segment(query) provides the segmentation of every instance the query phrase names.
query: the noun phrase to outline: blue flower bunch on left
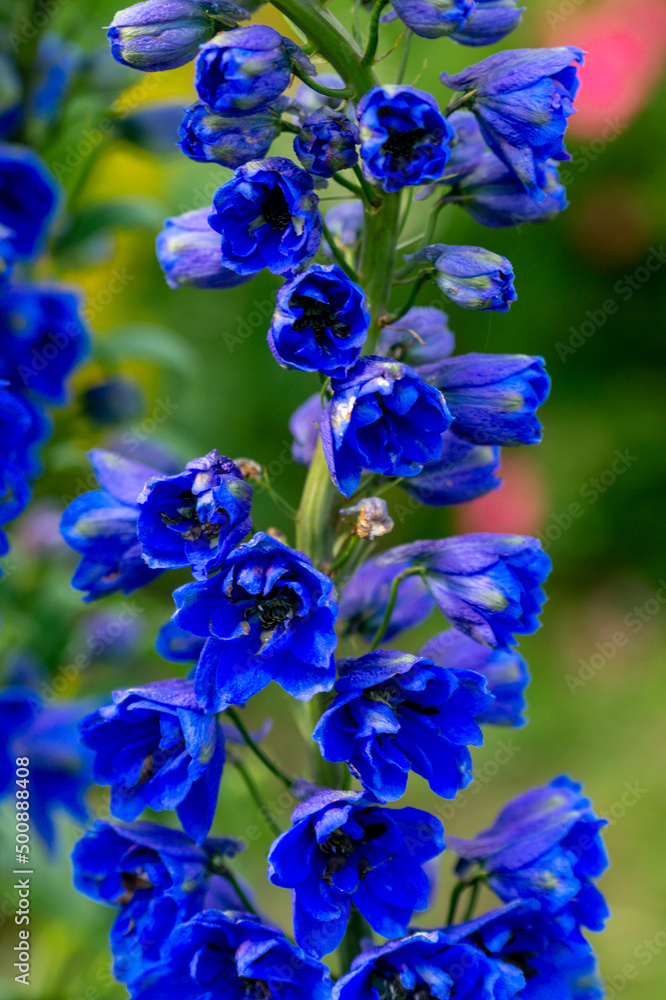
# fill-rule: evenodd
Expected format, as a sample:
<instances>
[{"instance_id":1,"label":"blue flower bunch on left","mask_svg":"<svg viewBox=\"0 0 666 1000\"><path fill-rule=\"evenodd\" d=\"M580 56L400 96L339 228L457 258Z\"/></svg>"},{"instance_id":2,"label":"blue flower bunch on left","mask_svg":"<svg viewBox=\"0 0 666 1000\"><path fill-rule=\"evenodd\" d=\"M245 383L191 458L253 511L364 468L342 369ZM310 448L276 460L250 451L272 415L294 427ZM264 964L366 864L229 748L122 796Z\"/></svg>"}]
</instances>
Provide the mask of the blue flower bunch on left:
<instances>
[{"instance_id":1,"label":"blue flower bunch on left","mask_svg":"<svg viewBox=\"0 0 666 1000\"><path fill-rule=\"evenodd\" d=\"M59 190L55 179L38 155L28 147L3 141L0 145L0 357L0 428L3 434L0 449L0 526L12 521L27 507L31 494L30 483L40 472L39 450L49 436L51 430L47 407L61 405L66 401L68 376L89 351L89 340L78 292L55 284L36 283L30 280L31 269L45 250L48 234L59 204ZM4 534L0 531L0 547L5 555L8 546Z\"/></svg>"},{"instance_id":2,"label":"blue flower bunch on left","mask_svg":"<svg viewBox=\"0 0 666 1000\"><path fill-rule=\"evenodd\" d=\"M112 820L87 832L74 850L75 882L84 893L119 909L110 938L115 968L134 1000L159 1000L174 992L189 1000L236 997L332 1000L511 1000L594 1000L602 995L593 952L583 932L600 929L608 911L595 882L606 867L599 820L577 782L564 776L507 804L493 827L474 838L453 837L442 827L440 798L454 799L474 778L471 748L482 745L487 725L523 726L529 671L515 645L538 628L551 562L536 538L490 532L388 543L399 488L430 507L463 504L499 487L500 449L538 444L550 382L542 358L528 354L455 353L455 337L440 301L419 300L424 288L471 312L507 313L516 298L514 267L495 249L442 243L441 214L457 204L490 229L551 219L567 206L558 171L583 56L575 46L500 51L455 75L442 73L444 89L433 95L403 82L411 33L472 48L502 41L522 20L517 0L377 0L355 42L330 13L303 0L275 1L303 37L302 45L266 24L239 25L245 12L231 3L147 0L117 13L108 32L118 62L150 73L193 62L197 101L187 107L177 137L184 156L231 170L206 207L169 219L157 239L157 255L171 289L194 286L215 297L261 273L275 284L275 310L266 324L268 347L280 368L319 376L320 388L293 415L294 458L308 468L297 510L280 494L266 463L210 452L169 473L98 448L90 454L99 488L76 497L64 514L61 533L82 558L72 583L92 600L146 586L160 573L191 572L173 591L175 612L158 637L157 652L188 675L122 688L80 723L81 742L94 753L94 780L109 787ZM273 841L265 857L269 882L291 892L295 944L269 922L237 871L236 847L225 834L229 802L240 803L230 773L242 781ZM304 731L311 752L300 776L283 767L276 744L247 728L243 709L259 694L287 718L287 738ZM433 930L416 930L412 920L435 899L440 855L457 858L448 916ZM399 79L380 79L379 38L396 17L406 27ZM255 488L291 520L288 535L261 523L261 504L251 511ZM432 811L399 804L415 773L434 793ZM276 808L265 804L248 759L282 787ZM174 812L183 832L140 821L143 810ZM406 631L437 618L426 645L412 653ZM482 885L498 895L498 908L475 916ZM336 951L334 986L322 958ZM320 76L306 52L329 64Z\"/></svg>"}]
</instances>

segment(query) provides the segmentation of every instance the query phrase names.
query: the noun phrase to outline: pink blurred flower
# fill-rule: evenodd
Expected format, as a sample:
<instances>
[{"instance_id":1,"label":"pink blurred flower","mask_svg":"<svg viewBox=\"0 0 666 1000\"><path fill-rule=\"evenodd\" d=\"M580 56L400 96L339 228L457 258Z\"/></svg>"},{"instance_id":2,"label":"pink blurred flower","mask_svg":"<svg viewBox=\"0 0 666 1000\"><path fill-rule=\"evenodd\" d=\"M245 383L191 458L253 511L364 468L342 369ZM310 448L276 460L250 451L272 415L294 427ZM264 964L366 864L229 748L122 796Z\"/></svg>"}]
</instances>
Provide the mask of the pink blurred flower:
<instances>
[{"instance_id":1,"label":"pink blurred flower","mask_svg":"<svg viewBox=\"0 0 666 1000\"><path fill-rule=\"evenodd\" d=\"M501 489L455 508L456 531L460 533L491 532L526 535L537 535L542 528L548 505L547 491L541 471L530 457L503 449L501 472L503 485Z\"/></svg>"}]
</instances>

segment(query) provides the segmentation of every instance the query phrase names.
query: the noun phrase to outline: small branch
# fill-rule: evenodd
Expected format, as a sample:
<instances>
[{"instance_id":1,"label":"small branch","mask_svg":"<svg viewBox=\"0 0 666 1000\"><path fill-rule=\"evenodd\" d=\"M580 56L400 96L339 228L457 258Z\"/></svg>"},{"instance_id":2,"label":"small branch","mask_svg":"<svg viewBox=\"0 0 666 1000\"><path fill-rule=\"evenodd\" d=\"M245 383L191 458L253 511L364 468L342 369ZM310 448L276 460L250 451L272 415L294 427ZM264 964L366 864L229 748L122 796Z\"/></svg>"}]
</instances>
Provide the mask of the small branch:
<instances>
[{"instance_id":1,"label":"small branch","mask_svg":"<svg viewBox=\"0 0 666 1000\"><path fill-rule=\"evenodd\" d=\"M413 35L413 32L409 29L405 32L400 65L397 73L396 84L402 84L406 72Z\"/></svg>"},{"instance_id":2,"label":"small branch","mask_svg":"<svg viewBox=\"0 0 666 1000\"><path fill-rule=\"evenodd\" d=\"M363 175L361 167L357 164L352 168L359 182L360 186L371 209L376 208L381 204L381 202L376 193L368 183Z\"/></svg>"},{"instance_id":3,"label":"small branch","mask_svg":"<svg viewBox=\"0 0 666 1000\"><path fill-rule=\"evenodd\" d=\"M226 709L226 713L232 721L239 731L247 746L272 774L282 782L288 790L292 791L293 780L286 776L263 751L254 740L235 708L230 707Z\"/></svg>"},{"instance_id":4,"label":"small branch","mask_svg":"<svg viewBox=\"0 0 666 1000\"><path fill-rule=\"evenodd\" d=\"M292 72L303 82L314 91L324 96L337 98L341 101L347 100L353 96L353 91L349 88L335 89L327 87L317 82L316 79L311 77L296 65L292 63Z\"/></svg>"},{"instance_id":5,"label":"small branch","mask_svg":"<svg viewBox=\"0 0 666 1000\"><path fill-rule=\"evenodd\" d=\"M273 834L278 837L282 832L273 819L262 799L259 790L245 765L240 760L235 760L234 764L242 778L250 795L257 806L260 814Z\"/></svg>"},{"instance_id":6,"label":"small branch","mask_svg":"<svg viewBox=\"0 0 666 1000\"><path fill-rule=\"evenodd\" d=\"M322 231L330 249L332 255L338 264L351 280L358 283L359 279L355 271L348 263L337 245L335 240L322 217Z\"/></svg>"},{"instance_id":7,"label":"small branch","mask_svg":"<svg viewBox=\"0 0 666 1000\"><path fill-rule=\"evenodd\" d=\"M365 52L362 60L362 64L367 67L371 66L375 59L377 49L379 32L379 23L381 15L390 0L376 0L371 16L368 39Z\"/></svg>"},{"instance_id":8,"label":"small branch","mask_svg":"<svg viewBox=\"0 0 666 1000\"><path fill-rule=\"evenodd\" d=\"M423 575L424 571L422 567L413 566L408 568L397 574L393 581L390 592L385 612L381 623L375 635L369 650L371 651L375 650L381 642L389 626L396 601L400 584L408 577L414 575Z\"/></svg>"},{"instance_id":9,"label":"small branch","mask_svg":"<svg viewBox=\"0 0 666 1000\"><path fill-rule=\"evenodd\" d=\"M435 269L429 269L421 273L415 281L413 285L407 300L403 306L398 312L384 318L380 321L383 326L391 325L404 316L413 306L417 298L420 288L428 281L432 278L435 273Z\"/></svg>"}]
</instances>

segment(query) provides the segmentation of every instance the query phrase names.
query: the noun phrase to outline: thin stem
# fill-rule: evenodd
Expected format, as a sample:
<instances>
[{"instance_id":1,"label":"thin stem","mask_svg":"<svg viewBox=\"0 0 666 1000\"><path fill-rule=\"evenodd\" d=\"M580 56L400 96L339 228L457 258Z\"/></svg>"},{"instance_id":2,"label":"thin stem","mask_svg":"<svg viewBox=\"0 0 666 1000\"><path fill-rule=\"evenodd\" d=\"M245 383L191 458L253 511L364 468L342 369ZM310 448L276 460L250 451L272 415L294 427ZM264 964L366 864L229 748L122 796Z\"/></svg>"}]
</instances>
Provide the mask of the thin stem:
<instances>
[{"instance_id":1,"label":"thin stem","mask_svg":"<svg viewBox=\"0 0 666 1000\"><path fill-rule=\"evenodd\" d=\"M236 892L241 903L246 911L252 914L257 914L256 910L239 883L235 875L223 859L223 855L214 855L211 859L211 868L214 873L222 876L228 880Z\"/></svg>"},{"instance_id":2,"label":"thin stem","mask_svg":"<svg viewBox=\"0 0 666 1000\"><path fill-rule=\"evenodd\" d=\"M282 832L273 819L261 797L261 795L250 773L243 763L239 760L235 760L234 764L242 778L250 795L257 806L260 814L273 834L279 836Z\"/></svg>"},{"instance_id":3,"label":"thin stem","mask_svg":"<svg viewBox=\"0 0 666 1000\"><path fill-rule=\"evenodd\" d=\"M463 920L465 922L471 919L473 915L481 883L481 879L475 879L472 884L472 888Z\"/></svg>"},{"instance_id":4,"label":"thin stem","mask_svg":"<svg viewBox=\"0 0 666 1000\"><path fill-rule=\"evenodd\" d=\"M415 302L421 287L432 278L435 272L434 269L429 269L418 276L411 289L408 297L402 308L397 312L386 318L383 325L391 325L404 316L411 309Z\"/></svg>"},{"instance_id":5,"label":"thin stem","mask_svg":"<svg viewBox=\"0 0 666 1000\"><path fill-rule=\"evenodd\" d=\"M272 485L266 468L264 467L262 471L262 484L273 501L279 509L294 521L297 515L297 510L277 492Z\"/></svg>"},{"instance_id":6,"label":"thin stem","mask_svg":"<svg viewBox=\"0 0 666 1000\"><path fill-rule=\"evenodd\" d=\"M371 66L375 58L377 49L379 33L379 24L381 15L390 0L376 0L372 12L369 29L369 34L365 52L362 61L364 66Z\"/></svg>"},{"instance_id":7,"label":"thin stem","mask_svg":"<svg viewBox=\"0 0 666 1000\"><path fill-rule=\"evenodd\" d=\"M419 574L423 575L424 571L422 567L409 567L397 574L393 581L385 611L382 621L375 635L369 650L372 651L378 647L382 640L389 626L397 598L399 586L404 580L410 576Z\"/></svg>"},{"instance_id":8,"label":"thin stem","mask_svg":"<svg viewBox=\"0 0 666 1000\"><path fill-rule=\"evenodd\" d=\"M341 765L325 760L322 756L317 745L312 740L312 746L314 750L311 760L314 780L319 785L326 788L337 789L340 784L340 769ZM311 735L325 709L328 696L322 692L313 697L307 704L309 712L310 735Z\"/></svg>"},{"instance_id":9,"label":"thin stem","mask_svg":"<svg viewBox=\"0 0 666 1000\"><path fill-rule=\"evenodd\" d=\"M300 134L301 130L300 126L294 124L283 120L280 120L280 130L283 132L288 132L294 134Z\"/></svg>"},{"instance_id":10,"label":"thin stem","mask_svg":"<svg viewBox=\"0 0 666 1000\"><path fill-rule=\"evenodd\" d=\"M408 28L404 35L404 39L400 65L397 73L396 84L402 84L406 72L410 51L413 32Z\"/></svg>"},{"instance_id":11,"label":"thin stem","mask_svg":"<svg viewBox=\"0 0 666 1000\"><path fill-rule=\"evenodd\" d=\"M293 63L292 68L293 73L312 90L327 97L338 98L342 101L350 98L354 95L351 88L334 89L325 86L317 82L316 79L311 77L297 66Z\"/></svg>"},{"instance_id":12,"label":"thin stem","mask_svg":"<svg viewBox=\"0 0 666 1000\"><path fill-rule=\"evenodd\" d=\"M358 276L354 270L347 261L337 245L335 239L322 217L322 231L330 249L332 255L342 269L353 281L358 282Z\"/></svg>"},{"instance_id":13,"label":"thin stem","mask_svg":"<svg viewBox=\"0 0 666 1000\"><path fill-rule=\"evenodd\" d=\"M342 974L348 972L354 959L360 953L362 940L369 937L372 941L372 932L369 924L352 902L349 922L345 936L339 947L339 954Z\"/></svg>"},{"instance_id":14,"label":"thin stem","mask_svg":"<svg viewBox=\"0 0 666 1000\"><path fill-rule=\"evenodd\" d=\"M398 228L398 236L401 236L409 216L413 198L413 188L410 187L406 195L406 202Z\"/></svg>"},{"instance_id":15,"label":"thin stem","mask_svg":"<svg viewBox=\"0 0 666 1000\"><path fill-rule=\"evenodd\" d=\"M453 925L458 901L467 884L459 881L454 888L452 892L446 922L446 926Z\"/></svg>"},{"instance_id":16,"label":"thin stem","mask_svg":"<svg viewBox=\"0 0 666 1000\"><path fill-rule=\"evenodd\" d=\"M287 789L291 790L293 785L293 781L283 773L263 751L254 740L244 723L235 709L231 707L226 709L226 713L238 729L246 744L269 771L283 783Z\"/></svg>"},{"instance_id":17,"label":"thin stem","mask_svg":"<svg viewBox=\"0 0 666 1000\"><path fill-rule=\"evenodd\" d=\"M377 208L381 203L381 201L377 194L365 179L360 166L357 164L352 168L359 182L359 184L368 204L372 208Z\"/></svg>"},{"instance_id":18,"label":"thin stem","mask_svg":"<svg viewBox=\"0 0 666 1000\"><path fill-rule=\"evenodd\" d=\"M329 569L329 573L332 574L345 565L353 553L361 539L355 531L350 537L340 556L332 564Z\"/></svg>"},{"instance_id":19,"label":"thin stem","mask_svg":"<svg viewBox=\"0 0 666 1000\"><path fill-rule=\"evenodd\" d=\"M363 197L363 190L357 185L343 177L338 173L332 174L332 179L337 183L351 192L357 197Z\"/></svg>"}]
</instances>

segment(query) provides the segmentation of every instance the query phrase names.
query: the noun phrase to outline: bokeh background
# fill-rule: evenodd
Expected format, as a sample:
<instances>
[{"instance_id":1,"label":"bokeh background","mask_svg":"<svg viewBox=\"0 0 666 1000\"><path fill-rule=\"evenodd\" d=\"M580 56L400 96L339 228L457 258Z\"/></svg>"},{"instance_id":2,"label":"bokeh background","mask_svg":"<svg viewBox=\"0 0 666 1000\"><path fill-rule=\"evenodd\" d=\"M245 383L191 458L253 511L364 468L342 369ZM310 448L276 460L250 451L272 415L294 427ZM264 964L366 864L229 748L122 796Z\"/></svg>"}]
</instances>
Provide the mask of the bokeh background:
<instances>
[{"instance_id":1,"label":"bokeh background","mask_svg":"<svg viewBox=\"0 0 666 1000\"><path fill-rule=\"evenodd\" d=\"M546 431L541 447L503 452L504 489L452 512L411 506L398 488L388 499L397 525L390 542L482 529L540 535L554 562L541 631L520 644L532 670L528 727L519 731L488 730L486 745L475 753L476 783L441 813L448 831L467 836L489 823L504 800L565 770L584 783L600 814L610 819L606 837L612 865L602 884L614 914L607 931L594 939L611 998L661 1000L666 991L666 864L664 860L666 740L666 468L665 237L666 5L660 0L531 0L522 26L503 47L575 44L588 51L578 106L567 140L573 159L562 167L571 207L551 224L486 231L457 209L443 214L437 241L485 245L513 261L519 300L505 316L449 310L459 350L543 354L553 380L552 396L541 412ZM177 572L134 595L87 608L68 584L76 559L58 541L57 522L67 500L93 486L85 456L91 445L120 446L129 456L167 450L184 460L212 449L268 463L280 492L296 504L305 471L290 460L289 415L316 386L316 379L276 367L264 340L278 279L264 273L236 291L168 290L154 256L154 237L165 217L208 204L228 171L190 162L173 147L173 106L192 102L191 68L152 75L124 72L111 61L100 30L116 12L113 0L60 0L49 27L91 54L99 48L95 73L107 89L103 98L83 86L71 92L64 121L44 140L47 160L70 196L51 264L61 278L85 288L97 345L94 359L78 371L72 405L61 411L32 506L10 533L13 547L0 588L3 621L0 648L5 671L32 671L45 696L105 698L110 689L175 673L152 649L157 628L171 613L170 585L182 582ZM77 895L71 887L68 853L81 830L63 817L54 858L35 847L32 911L33 982L27 993L43 1000L116 1000L126 992L110 979L106 936L112 913ZM237 866L256 886L267 913L288 923L288 894L265 884L263 865L269 840L230 768L222 789L216 831L245 836L250 825L262 829ZM83 410L82 393L101 378L118 371L142 384L143 400L122 425L100 429ZM27 994L12 978L11 811L0 805L0 994L8 1000ZM406 80L447 99L437 75L475 61L475 52L449 43L414 39ZM275 725L266 745L296 771L305 761L305 739L291 723L289 698L271 687L248 710L253 723L270 714ZM105 651L71 679L67 669L92 635L104 636ZM291 528L264 494L255 500L256 525ZM443 921L451 863L444 857L440 894L423 923ZM285 823L290 805L280 798L280 788L254 773ZM99 122L117 93L114 137L100 141ZM402 644L410 651L441 626L434 617ZM423 232L426 209L415 205L405 239ZM431 809L434 798L415 780L408 800ZM257 17L293 34L279 15L267 6ZM107 816L104 789L90 799L93 813ZM400 57L396 51L379 68L389 81ZM382 44L388 49L400 32L394 24L383 29ZM164 107L163 128L144 111ZM333 9L344 21L348 5L334 0ZM288 154L288 137L281 138L273 152Z\"/></svg>"}]
</instances>

